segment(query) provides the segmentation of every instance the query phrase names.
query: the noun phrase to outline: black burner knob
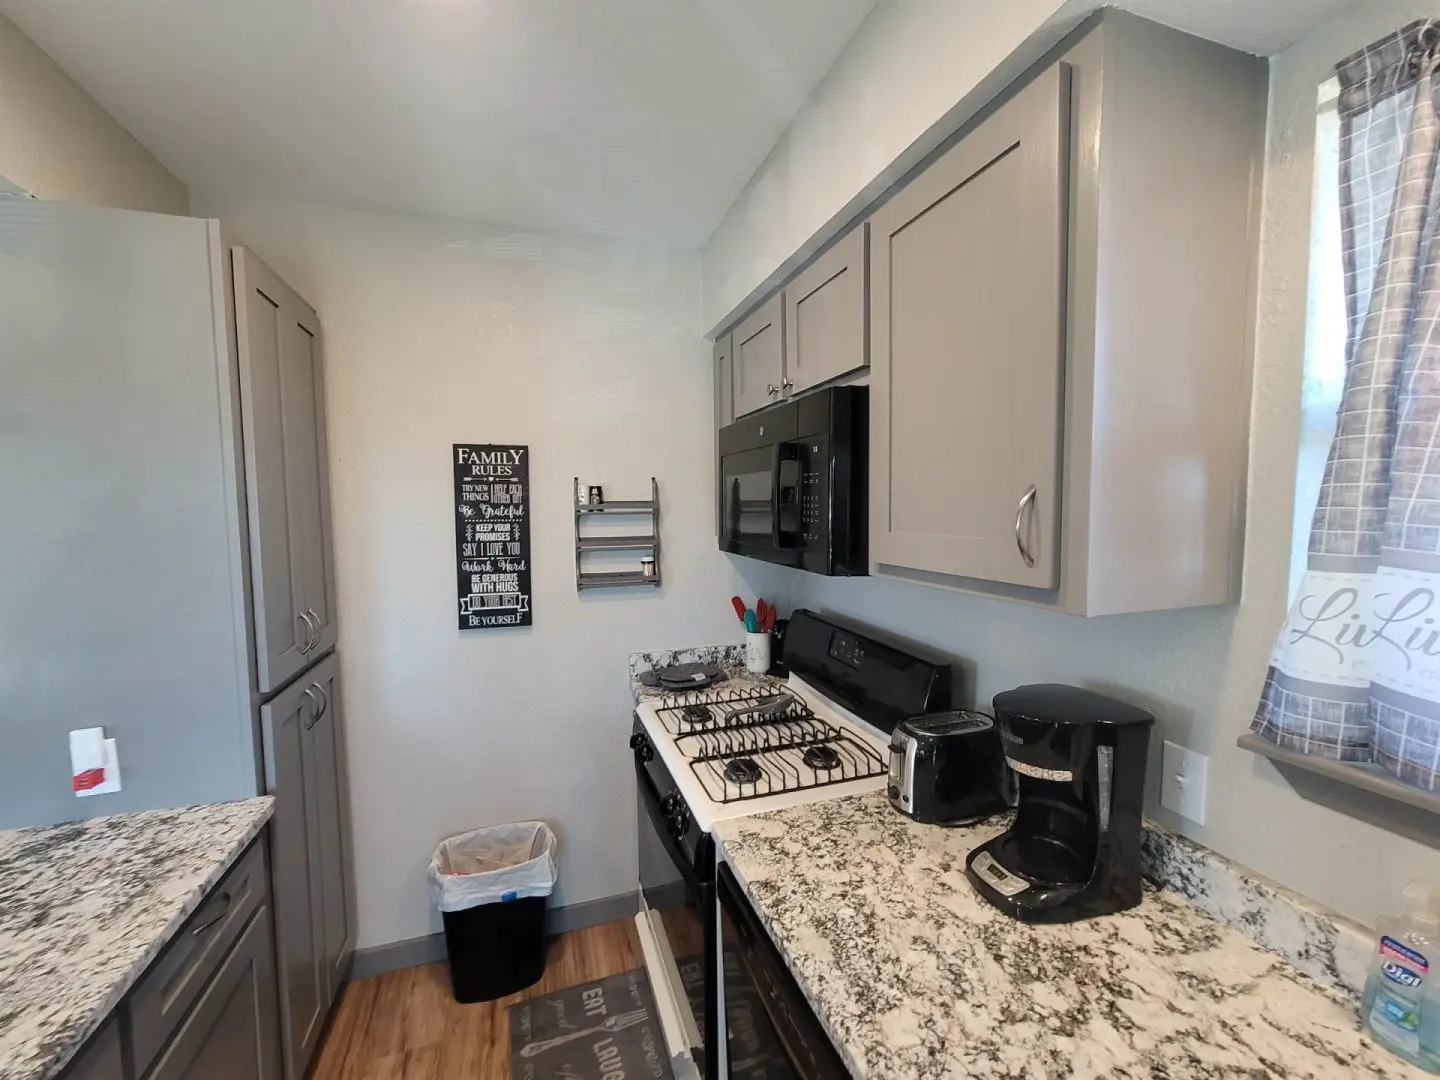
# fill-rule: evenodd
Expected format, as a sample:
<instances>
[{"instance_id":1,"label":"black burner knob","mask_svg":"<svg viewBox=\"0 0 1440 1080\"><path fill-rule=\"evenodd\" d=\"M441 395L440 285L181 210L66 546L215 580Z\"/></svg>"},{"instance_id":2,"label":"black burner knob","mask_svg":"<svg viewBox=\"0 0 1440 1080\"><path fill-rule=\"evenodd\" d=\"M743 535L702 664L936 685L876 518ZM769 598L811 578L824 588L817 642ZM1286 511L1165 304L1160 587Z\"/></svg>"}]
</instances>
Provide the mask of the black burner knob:
<instances>
[{"instance_id":1,"label":"black burner knob","mask_svg":"<svg viewBox=\"0 0 1440 1080\"><path fill-rule=\"evenodd\" d=\"M680 799L678 793L672 792L662 797L659 804L662 815L668 819L673 816L677 808L680 804Z\"/></svg>"},{"instance_id":2,"label":"black burner knob","mask_svg":"<svg viewBox=\"0 0 1440 1080\"><path fill-rule=\"evenodd\" d=\"M638 760L643 763L651 761L654 757L653 747L644 733L636 731L631 737L629 744L634 751Z\"/></svg>"},{"instance_id":3,"label":"black burner knob","mask_svg":"<svg viewBox=\"0 0 1440 1080\"><path fill-rule=\"evenodd\" d=\"M669 818L667 823L669 832L677 841L683 838L690 825L690 815L687 809L681 804Z\"/></svg>"}]
</instances>

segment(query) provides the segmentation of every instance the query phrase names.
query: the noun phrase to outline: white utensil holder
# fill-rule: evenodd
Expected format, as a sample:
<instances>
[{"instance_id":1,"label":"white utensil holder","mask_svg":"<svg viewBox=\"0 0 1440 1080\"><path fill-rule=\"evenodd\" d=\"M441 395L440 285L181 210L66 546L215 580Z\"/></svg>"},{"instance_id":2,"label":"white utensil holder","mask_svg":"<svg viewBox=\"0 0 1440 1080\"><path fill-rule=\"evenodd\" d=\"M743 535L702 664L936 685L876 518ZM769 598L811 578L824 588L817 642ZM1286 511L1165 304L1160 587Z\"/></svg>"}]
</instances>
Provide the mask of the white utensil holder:
<instances>
[{"instance_id":1,"label":"white utensil holder","mask_svg":"<svg viewBox=\"0 0 1440 1080\"><path fill-rule=\"evenodd\" d=\"M771 665L771 634L767 632L746 632L746 670L753 674L767 674Z\"/></svg>"}]
</instances>

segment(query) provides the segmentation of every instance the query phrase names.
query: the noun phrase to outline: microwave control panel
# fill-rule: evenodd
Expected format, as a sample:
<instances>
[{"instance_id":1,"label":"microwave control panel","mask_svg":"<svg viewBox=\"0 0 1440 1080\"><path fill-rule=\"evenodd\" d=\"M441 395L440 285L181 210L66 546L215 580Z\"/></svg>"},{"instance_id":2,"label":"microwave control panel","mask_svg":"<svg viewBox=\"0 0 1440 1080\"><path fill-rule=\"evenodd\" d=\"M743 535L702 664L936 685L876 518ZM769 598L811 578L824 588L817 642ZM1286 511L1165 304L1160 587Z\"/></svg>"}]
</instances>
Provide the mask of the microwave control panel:
<instances>
[{"instance_id":1,"label":"microwave control panel","mask_svg":"<svg viewBox=\"0 0 1440 1080\"><path fill-rule=\"evenodd\" d=\"M802 537L806 546L821 541L820 529L824 506L823 474L818 466L824 461L821 445L806 442L802 444L801 453L802 466L801 507Z\"/></svg>"}]
</instances>

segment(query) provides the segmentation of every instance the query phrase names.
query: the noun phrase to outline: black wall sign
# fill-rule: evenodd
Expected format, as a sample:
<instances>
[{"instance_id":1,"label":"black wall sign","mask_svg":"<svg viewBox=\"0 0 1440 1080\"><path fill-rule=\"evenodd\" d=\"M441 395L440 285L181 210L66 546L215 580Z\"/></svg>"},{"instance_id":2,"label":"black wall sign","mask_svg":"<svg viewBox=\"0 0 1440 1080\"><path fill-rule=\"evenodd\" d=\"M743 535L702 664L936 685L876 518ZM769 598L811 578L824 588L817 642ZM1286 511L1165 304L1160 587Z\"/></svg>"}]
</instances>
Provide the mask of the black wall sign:
<instances>
[{"instance_id":1,"label":"black wall sign","mask_svg":"<svg viewBox=\"0 0 1440 1080\"><path fill-rule=\"evenodd\" d=\"M527 626L532 625L528 461L527 446L479 444L455 444L453 448L458 592L458 623L460 630L496 627Z\"/></svg>"}]
</instances>

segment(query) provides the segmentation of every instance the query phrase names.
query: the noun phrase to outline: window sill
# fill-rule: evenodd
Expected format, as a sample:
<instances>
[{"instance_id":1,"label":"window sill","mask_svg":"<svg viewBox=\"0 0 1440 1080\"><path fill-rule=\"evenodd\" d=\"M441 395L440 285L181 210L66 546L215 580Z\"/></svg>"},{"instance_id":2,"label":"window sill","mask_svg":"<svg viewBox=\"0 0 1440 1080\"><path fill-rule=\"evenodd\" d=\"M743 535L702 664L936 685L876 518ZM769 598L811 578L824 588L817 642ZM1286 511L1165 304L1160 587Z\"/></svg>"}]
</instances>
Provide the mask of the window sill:
<instances>
[{"instance_id":1,"label":"window sill","mask_svg":"<svg viewBox=\"0 0 1440 1080\"><path fill-rule=\"evenodd\" d=\"M1248 731L1237 739L1238 747L1283 765L1287 765L1346 784L1434 814L1440 814L1440 795L1415 788L1403 783L1375 765L1343 763L1310 756L1282 748Z\"/></svg>"}]
</instances>

